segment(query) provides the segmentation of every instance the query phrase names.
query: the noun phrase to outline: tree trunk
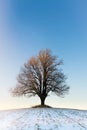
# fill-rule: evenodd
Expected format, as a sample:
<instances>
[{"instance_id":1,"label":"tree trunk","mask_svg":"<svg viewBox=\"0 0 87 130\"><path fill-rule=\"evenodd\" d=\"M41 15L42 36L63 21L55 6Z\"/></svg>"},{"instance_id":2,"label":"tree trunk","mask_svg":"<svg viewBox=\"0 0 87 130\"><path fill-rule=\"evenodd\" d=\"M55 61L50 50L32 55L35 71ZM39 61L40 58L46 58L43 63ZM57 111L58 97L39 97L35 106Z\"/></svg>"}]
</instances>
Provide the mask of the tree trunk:
<instances>
[{"instance_id":1,"label":"tree trunk","mask_svg":"<svg viewBox=\"0 0 87 130\"><path fill-rule=\"evenodd\" d=\"M45 98L40 98L41 100L41 105L45 105Z\"/></svg>"}]
</instances>

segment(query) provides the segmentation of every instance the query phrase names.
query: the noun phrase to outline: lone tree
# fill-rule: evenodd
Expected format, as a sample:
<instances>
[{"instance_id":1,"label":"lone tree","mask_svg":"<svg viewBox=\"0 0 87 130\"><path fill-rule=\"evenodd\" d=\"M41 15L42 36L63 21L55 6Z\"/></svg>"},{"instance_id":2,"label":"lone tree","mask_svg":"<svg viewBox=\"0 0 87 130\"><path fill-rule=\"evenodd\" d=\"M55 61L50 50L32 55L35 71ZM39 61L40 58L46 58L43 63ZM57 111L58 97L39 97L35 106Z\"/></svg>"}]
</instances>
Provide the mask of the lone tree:
<instances>
[{"instance_id":1,"label":"lone tree","mask_svg":"<svg viewBox=\"0 0 87 130\"><path fill-rule=\"evenodd\" d=\"M38 95L41 101L41 105L44 105L46 97L47 97L49 92L53 92L57 95L62 97L68 92L69 88L66 84L66 76L65 76L60 68L60 65L63 63L62 60L57 60L57 57L53 55L49 49L45 49L47 50L41 50L38 55L39 56L31 57L28 61L28 62L24 64L25 65L21 68L21 72L19 74L17 79L18 83L16 87L11 90L11 92L13 95L14 96L23 96L21 95L28 96L33 96Z\"/></svg>"}]
</instances>

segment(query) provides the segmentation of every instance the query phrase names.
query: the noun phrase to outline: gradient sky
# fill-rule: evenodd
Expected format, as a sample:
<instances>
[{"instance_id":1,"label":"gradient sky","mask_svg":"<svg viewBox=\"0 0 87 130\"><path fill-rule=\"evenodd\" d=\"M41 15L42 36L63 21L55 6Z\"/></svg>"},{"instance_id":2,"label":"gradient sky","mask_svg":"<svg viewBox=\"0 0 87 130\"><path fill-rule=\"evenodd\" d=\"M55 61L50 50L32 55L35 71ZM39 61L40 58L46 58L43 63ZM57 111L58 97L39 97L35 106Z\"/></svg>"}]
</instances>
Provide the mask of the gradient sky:
<instances>
[{"instance_id":1,"label":"gradient sky","mask_svg":"<svg viewBox=\"0 0 87 130\"><path fill-rule=\"evenodd\" d=\"M66 95L63 99L54 95L47 98L46 101L47 104L56 107L74 108L83 109L87 109L87 0L31 0L0 0L0 109L9 109L14 108L29 107L36 104L41 103L38 97L34 97L28 99L24 97L16 98L12 97L8 90L16 85L16 78L21 66L32 56L38 54L39 50L42 49L48 48L52 50L53 54L59 56L59 58L64 60L64 65L62 66L64 73L68 76L67 83L70 87L70 91L69 95Z\"/></svg>"}]
</instances>

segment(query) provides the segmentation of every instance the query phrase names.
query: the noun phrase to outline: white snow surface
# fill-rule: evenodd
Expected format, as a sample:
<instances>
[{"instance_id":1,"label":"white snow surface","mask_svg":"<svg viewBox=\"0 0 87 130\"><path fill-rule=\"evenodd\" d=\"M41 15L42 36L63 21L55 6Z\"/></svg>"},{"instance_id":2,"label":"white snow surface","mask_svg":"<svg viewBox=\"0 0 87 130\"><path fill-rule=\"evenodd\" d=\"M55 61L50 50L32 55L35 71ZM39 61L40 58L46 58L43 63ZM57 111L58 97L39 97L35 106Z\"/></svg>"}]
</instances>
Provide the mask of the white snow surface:
<instances>
[{"instance_id":1,"label":"white snow surface","mask_svg":"<svg viewBox=\"0 0 87 130\"><path fill-rule=\"evenodd\" d=\"M66 109L49 108L30 108L28 109L24 109L12 110L4 111L0 111L0 130L87 130L87 111L78 110Z\"/></svg>"}]
</instances>

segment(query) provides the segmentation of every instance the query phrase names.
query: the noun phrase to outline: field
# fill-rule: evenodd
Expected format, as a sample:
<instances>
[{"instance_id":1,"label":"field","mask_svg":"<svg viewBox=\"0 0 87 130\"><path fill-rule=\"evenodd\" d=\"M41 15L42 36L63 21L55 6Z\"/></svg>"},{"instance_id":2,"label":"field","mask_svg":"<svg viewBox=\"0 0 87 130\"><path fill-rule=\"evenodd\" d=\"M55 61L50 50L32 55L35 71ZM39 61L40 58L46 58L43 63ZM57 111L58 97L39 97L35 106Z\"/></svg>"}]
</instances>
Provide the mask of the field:
<instances>
[{"instance_id":1,"label":"field","mask_svg":"<svg viewBox=\"0 0 87 130\"><path fill-rule=\"evenodd\" d=\"M76 110L68 109L64 109L48 108L32 108L28 109L24 109L12 110L4 111L0 111L0 130L87 130L87 111Z\"/></svg>"}]
</instances>

